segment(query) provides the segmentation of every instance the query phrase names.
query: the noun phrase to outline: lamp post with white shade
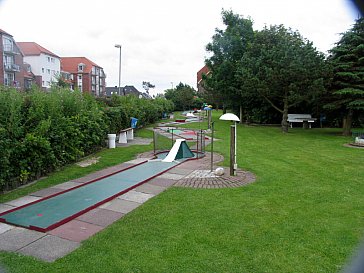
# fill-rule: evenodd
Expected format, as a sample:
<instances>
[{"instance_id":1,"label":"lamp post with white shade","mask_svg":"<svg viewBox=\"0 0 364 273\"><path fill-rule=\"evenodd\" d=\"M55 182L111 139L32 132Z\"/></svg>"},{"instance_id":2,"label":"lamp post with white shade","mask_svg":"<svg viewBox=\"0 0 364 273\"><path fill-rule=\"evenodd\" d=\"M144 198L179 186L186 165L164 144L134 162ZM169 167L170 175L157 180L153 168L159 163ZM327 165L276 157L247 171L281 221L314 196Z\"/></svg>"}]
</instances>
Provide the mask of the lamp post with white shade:
<instances>
[{"instance_id":1,"label":"lamp post with white shade","mask_svg":"<svg viewBox=\"0 0 364 273\"><path fill-rule=\"evenodd\" d=\"M118 48L119 48L119 79L118 92L119 97L121 94L120 90L121 84L121 45L119 44L115 44L115 47Z\"/></svg>"},{"instance_id":2,"label":"lamp post with white shade","mask_svg":"<svg viewBox=\"0 0 364 273\"><path fill-rule=\"evenodd\" d=\"M236 175L237 163L237 146L236 142L237 138L237 129L236 122L239 122L240 120L235 114L229 113L225 113L227 114L224 114L218 119L223 120L234 121L235 125L231 125L231 132L230 151L230 175Z\"/></svg>"}]
</instances>

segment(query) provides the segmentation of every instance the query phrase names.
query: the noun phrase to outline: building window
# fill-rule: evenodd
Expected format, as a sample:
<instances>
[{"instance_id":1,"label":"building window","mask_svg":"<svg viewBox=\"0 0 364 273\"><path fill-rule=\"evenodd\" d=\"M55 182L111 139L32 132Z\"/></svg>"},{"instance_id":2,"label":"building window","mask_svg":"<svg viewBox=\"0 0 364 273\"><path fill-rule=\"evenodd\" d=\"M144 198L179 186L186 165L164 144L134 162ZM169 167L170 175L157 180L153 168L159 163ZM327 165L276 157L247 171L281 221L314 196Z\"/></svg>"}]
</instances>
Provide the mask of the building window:
<instances>
[{"instance_id":1,"label":"building window","mask_svg":"<svg viewBox=\"0 0 364 273\"><path fill-rule=\"evenodd\" d=\"M55 61L55 60L52 56L51 58L51 62L54 63Z\"/></svg>"},{"instance_id":2,"label":"building window","mask_svg":"<svg viewBox=\"0 0 364 273\"><path fill-rule=\"evenodd\" d=\"M4 81L4 85L8 86L12 86L15 79L15 74L13 73L5 73Z\"/></svg>"},{"instance_id":3,"label":"building window","mask_svg":"<svg viewBox=\"0 0 364 273\"><path fill-rule=\"evenodd\" d=\"M13 64L14 64L15 61L14 56L4 55L3 59L5 68L10 69L11 69Z\"/></svg>"},{"instance_id":4,"label":"building window","mask_svg":"<svg viewBox=\"0 0 364 273\"><path fill-rule=\"evenodd\" d=\"M47 57L47 61L50 62L50 57Z\"/></svg>"},{"instance_id":5,"label":"building window","mask_svg":"<svg viewBox=\"0 0 364 273\"><path fill-rule=\"evenodd\" d=\"M45 84L45 81L42 81L42 86L46 85Z\"/></svg>"},{"instance_id":6,"label":"building window","mask_svg":"<svg viewBox=\"0 0 364 273\"><path fill-rule=\"evenodd\" d=\"M9 38L3 36L3 49L4 51L13 52L13 41Z\"/></svg>"},{"instance_id":7,"label":"building window","mask_svg":"<svg viewBox=\"0 0 364 273\"><path fill-rule=\"evenodd\" d=\"M80 79L82 79L82 75L78 75L78 79L82 80Z\"/></svg>"},{"instance_id":8,"label":"building window","mask_svg":"<svg viewBox=\"0 0 364 273\"><path fill-rule=\"evenodd\" d=\"M51 85L50 81L47 81L47 86L50 86Z\"/></svg>"},{"instance_id":9,"label":"building window","mask_svg":"<svg viewBox=\"0 0 364 273\"><path fill-rule=\"evenodd\" d=\"M50 74L50 69L47 69L47 73Z\"/></svg>"},{"instance_id":10,"label":"building window","mask_svg":"<svg viewBox=\"0 0 364 273\"><path fill-rule=\"evenodd\" d=\"M78 71L83 71L84 67L84 65L78 65Z\"/></svg>"},{"instance_id":11,"label":"building window","mask_svg":"<svg viewBox=\"0 0 364 273\"><path fill-rule=\"evenodd\" d=\"M42 69L42 73L44 73L45 69L43 67Z\"/></svg>"}]
</instances>

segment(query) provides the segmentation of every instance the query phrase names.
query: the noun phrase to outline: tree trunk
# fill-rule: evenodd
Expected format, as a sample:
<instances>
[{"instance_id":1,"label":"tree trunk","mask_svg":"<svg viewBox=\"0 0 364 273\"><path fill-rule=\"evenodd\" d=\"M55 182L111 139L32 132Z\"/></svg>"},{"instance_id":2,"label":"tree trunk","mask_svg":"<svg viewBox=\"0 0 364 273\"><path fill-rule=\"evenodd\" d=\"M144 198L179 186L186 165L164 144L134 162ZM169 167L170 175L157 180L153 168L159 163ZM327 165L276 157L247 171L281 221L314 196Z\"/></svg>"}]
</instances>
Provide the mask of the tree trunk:
<instances>
[{"instance_id":1,"label":"tree trunk","mask_svg":"<svg viewBox=\"0 0 364 273\"><path fill-rule=\"evenodd\" d=\"M223 114L226 114L227 110L225 105L223 105Z\"/></svg>"},{"instance_id":2,"label":"tree trunk","mask_svg":"<svg viewBox=\"0 0 364 273\"><path fill-rule=\"evenodd\" d=\"M251 121L250 119L250 115L248 111L245 111L245 115L246 119L245 117L246 122L245 120L246 125L249 125Z\"/></svg>"},{"instance_id":3,"label":"tree trunk","mask_svg":"<svg viewBox=\"0 0 364 273\"><path fill-rule=\"evenodd\" d=\"M351 109L350 108L347 114L343 119L343 131L342 135L345 136L350 136L351 134L352 119L353 115L353 110Z\"/></svg>"},{"instance_id":4,"label":"tree trunk","mask_svg":"<svg viewBox=\"0 0 364 273\"><path fill-rule=\"evenodd\" d=\"M242 123L243 121L243 108L241 104L240 106L240 114L239 112L240 116L240 122L238 123Z\"/></svg>"},{"instance_id":5,"label":"tree trunk","mask_svg":"<svg viewBox=\"0 0 364 273\"><path fill-rule=\"evenodd\" d=\"M282 132L284 133L288 133L288 127L289 125L287 121L288 115L288 100L286 97L284 100L284 107L283 112L281 125L282 127Z\"/></svg>"}]
</instances>

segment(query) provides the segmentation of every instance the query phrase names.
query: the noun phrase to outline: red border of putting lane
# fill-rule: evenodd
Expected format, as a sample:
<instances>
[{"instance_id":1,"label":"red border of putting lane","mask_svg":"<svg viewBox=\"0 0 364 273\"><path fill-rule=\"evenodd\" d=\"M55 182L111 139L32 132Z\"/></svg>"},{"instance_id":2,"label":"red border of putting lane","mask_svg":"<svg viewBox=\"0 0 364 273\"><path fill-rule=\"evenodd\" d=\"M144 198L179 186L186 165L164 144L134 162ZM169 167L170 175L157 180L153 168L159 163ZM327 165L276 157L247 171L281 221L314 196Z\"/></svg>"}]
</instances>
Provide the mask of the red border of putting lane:
<instances>
[{"instance_id":1,"label":"red border of putting lane","mask_svg":"<svg viewBox=\"0 0 364 273\"><path fill-rule=\"evenodd\" d=\"M127 167L123 169L103 176L89 181L81 184L80 185L54 194L29 203L1 213L0 212L0 222L11 224L11 225L23 227L28 229L37 231L42 232L46 232L51 230L64 224L85 213L113 199L137 187L158 176L187 161L193 160L197 160L205 156L203 155L202 157L192 158L187 159L175 165L140 182L122 191L117 193L112 196L97 203L68 217L45 228L41 228L36 226L32 226L26 227L6 222L7 219L1 218L1 216L14 211L18 210L36 203L41 202L48 199L73 190L108 177L113 175L135 167L144 164L148 162L148 160L143 161L137 164ZM195 154L199 152L194 151ZM159 154L164 152L160 152Z\"/></svg>"}]
</instances>

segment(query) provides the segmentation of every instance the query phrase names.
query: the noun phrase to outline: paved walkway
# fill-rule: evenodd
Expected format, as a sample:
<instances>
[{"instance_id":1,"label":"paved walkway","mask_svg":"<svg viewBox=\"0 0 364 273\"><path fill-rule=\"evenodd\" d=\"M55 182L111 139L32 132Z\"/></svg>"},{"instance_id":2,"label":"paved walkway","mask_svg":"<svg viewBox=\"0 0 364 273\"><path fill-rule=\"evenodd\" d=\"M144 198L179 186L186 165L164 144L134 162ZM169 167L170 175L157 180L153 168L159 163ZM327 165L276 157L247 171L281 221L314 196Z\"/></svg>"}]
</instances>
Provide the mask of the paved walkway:
<instances>
[{"instance_id":1,"label":"paved walkway","mask_svg":"<svg viewBox=\"0 0 364 273\"><path fill-rule=\"evenodd\" d=\"M96 208L91 210L80 216L46 233L37 232L23 228L10 225L4 223L0 223L0 250L16 252L26 255L32 256L45 261L51 262L66 255L79 247L81 242L103 229L138 207L151 198L157 195L173 185L181 187L210 188L235 187L241 186L253 182L256 178L250 173L239 170L236 177L230 177L228 168L220 178L209 172L211 161L208 153L205 158L185 162L136 188ZM110 173L121 170L151 158L151 152L139 155L136 159L93 173L81 178L70 181L48 188L33 193L27 196L1 204L0 205L0 213L22 205L38 200L42 198L74 187L91 180L102 177ZM222 156L218 155L214 155L214 170L217 163L223 160Z\"/></svg>"}]
</instances>

